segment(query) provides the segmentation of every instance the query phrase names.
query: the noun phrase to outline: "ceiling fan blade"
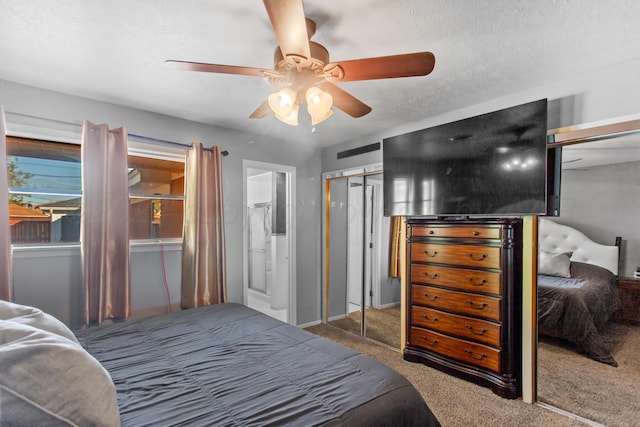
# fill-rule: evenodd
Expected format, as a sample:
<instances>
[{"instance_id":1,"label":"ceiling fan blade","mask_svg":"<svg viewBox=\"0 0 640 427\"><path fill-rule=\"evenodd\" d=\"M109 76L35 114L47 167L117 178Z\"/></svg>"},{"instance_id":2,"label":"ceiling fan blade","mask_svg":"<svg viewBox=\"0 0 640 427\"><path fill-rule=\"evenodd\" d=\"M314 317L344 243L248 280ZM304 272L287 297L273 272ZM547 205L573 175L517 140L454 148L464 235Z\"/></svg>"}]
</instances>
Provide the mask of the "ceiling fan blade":
<instances>
[{"instance_id":1,"label":"ceiling fan blade","mask_svg":"<svg viewBox=\"0 0 640 427\"><path fill-rule=\"evenodd\" d=\"M248 117L252 119L263 118L274 114L268 103L268 100L266 100Z\"/></svg>"},{"instance_id":2,"label":"ceiling fan blade","mask_svg":"<svg viewBox=\"0 0 640 427\"><path fill-rule=\"evenodd\" d=\"M238 66L225 65L195 62L172 60L166 60L165 64L173 68L182 70L230 74L262 77L265 71L270 71L258 68Z\"/></svg>"},{"instance_id":3,"label":"ceiling fan blade","mask_svg":"<svg viewBox=\"0 0 640 427\"><path fill-rule=\"evenodd\" d=\"M325 72L331 72L331 76L326 77L330 81L354 81L404 77L421 76L428 75L433 69L435 65L435 56L430 52L415 53L359 59L328 64L324 67ZM342 71L336 69L338 66Z\"/></svg>"},{"instance_id":4,"label":"ceiling fan blade","mask_svg":"<svg viewBox=\"0 0 640 427\"><path fill-rule=\"evenodd\" d=\"M310 58L309 38L305 18L303 7L302 0L263 0L283 56L296 55Z\"/></svg>"},{"instance_id":5,"label":"ceiling fan blade","mask_svg":"<svg viewBox=\"0 0 640 427\"><path fill-rule=\"evenodd\" d=\"M355 118L361 117L367 114L371 111L371 107L370 107L348 93L332 83L324 81L316 85L321 89L331 94L333 98L333 105L351 116Z\"/></svg>"}]
</instances>

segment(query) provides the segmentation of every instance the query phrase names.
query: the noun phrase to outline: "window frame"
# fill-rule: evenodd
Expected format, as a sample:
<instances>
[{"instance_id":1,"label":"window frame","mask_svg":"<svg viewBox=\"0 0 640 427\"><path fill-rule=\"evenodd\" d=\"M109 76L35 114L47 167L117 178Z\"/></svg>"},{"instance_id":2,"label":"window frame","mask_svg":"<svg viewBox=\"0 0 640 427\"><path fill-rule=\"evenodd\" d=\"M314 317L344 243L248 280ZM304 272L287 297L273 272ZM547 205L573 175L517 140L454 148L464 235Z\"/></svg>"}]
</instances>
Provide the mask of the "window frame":
<instances>
[{"instance_id":1,"label":"window frame","mask_svg":"<svg viewBox=\"0 0 640 427\"><path fill-rule=\"evenodd\" d=\"M188 146L178 143L128 134L128 146L127 157L133 156L177 162L185 164L186 160L186 150ZM7 132L6 137L23 138L61 144L83 145L75 138L62 138L38 134L38 135ZM12 248L55 248L80 246L81 241L73 242L25 243L12 243ZM129 239L131 245L140 245L147 246L151 244L155 245L159 241L163 243L175 244L182 243L182 237L155 237L157 238ZM49 195L69 197L83 197L82 192L78 193L59 191L37 191L11 190L7 189L9 194L20 194ZM133 195L129 192L128 199L173 200L184 200L184 195ZM3 155L7 155L6 151Z\"/></svg>"}]
</instances>

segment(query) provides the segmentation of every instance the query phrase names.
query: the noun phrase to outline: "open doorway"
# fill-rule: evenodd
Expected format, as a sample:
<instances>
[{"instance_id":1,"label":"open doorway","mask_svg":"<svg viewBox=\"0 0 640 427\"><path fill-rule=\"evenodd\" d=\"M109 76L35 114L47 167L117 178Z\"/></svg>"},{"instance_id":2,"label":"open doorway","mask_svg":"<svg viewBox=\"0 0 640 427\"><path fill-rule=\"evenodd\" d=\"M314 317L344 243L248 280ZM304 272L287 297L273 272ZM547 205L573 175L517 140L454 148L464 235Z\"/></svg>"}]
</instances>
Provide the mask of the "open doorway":
<instances>
[{"instance_id":1,"label":"open doorway","mask_svg":"<svg viewBox=\"0 0 640 427\"><path fill-rule=\"evenodd\" d=\"M243 238L243 257L244 275L243 286L244 304L273 317L291 324L295 324L295 206L295 167L253 161L243 160L244 217Z\"/></svg>"}]
</instances>

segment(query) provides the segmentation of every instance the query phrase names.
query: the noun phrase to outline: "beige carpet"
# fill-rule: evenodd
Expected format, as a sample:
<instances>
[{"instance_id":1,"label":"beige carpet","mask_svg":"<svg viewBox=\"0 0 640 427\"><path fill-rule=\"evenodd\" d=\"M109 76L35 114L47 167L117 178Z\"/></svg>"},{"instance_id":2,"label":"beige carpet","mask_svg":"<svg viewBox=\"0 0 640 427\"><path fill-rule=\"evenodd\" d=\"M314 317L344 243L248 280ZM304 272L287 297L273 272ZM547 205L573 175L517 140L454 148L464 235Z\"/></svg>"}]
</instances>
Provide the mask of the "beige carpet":
<instances>
[{"instance_id":1,"label":"beige carpet","mask_svg":"<svg viewBox=\"0 0 640 427\"><path fill-rule=\"evenodd\" d=\"M541 337L539 345L538 400L582 417L610 427L625 426L640 426L640 350L640 327L616 323L611 323L604 337L619 365L617 368L597 362L575 352L571 345L557 339ZM395 348L399 348L400 324L400 307L381 310L366 308L367 337ZM360 312L358 311L345 318L331 322L331 325L355 335L360 335ZM356 340L356 337L344 336L347 346L350 339ZM334 331L332 336L340 337Z\"/></svg>"},{"instance_id":2,"label":"beige carpet","mask_svg":"<svg viewBox=\"0 0 640 427\"><path fill-rule=\"evenodd\" d=\"M401 310L400 306L382 309L378 309L370 307L365 309L365 316L366 336L371 339L375 340L395 348L400 348L400 334L401 322L400 320ZM361 332L360 319L361 321L361 311L356 311L349 314L347 317L330 322L331 325L339 328L359 336Z\"/></svg>"},{"instance_id":3,"label":"beige carpet","mask_svg":"<svg viewBox=\"0 0 640 427\"><path fill-rule=\"evenodd\" d=\"M400 353L384 346L329 325L317 325L306 329L311 332L355 349L376 359L399 372L410 380L425 400L444 427L469 426L489 426L493 427L510 426L584 426L585 424L539 406L524 403L520 400L503 399L494 394L491 390L451 376L421 364L404 361Z\"/></svg>"},{"instance_id":4,"label":"beige carpet","mask_svg":"<svg viewBox=\"0 0 640 427\"><path fill-rule=\"evenodd\" d=\"M538 396L539 400L611 427L624 426L640 426L640 327L611 323L607 333L603 335L607 341L618 364L618 368L594 361L573 351L571 346L559 340L541 337L538 352Z\"/></svg>"}]
</instances>

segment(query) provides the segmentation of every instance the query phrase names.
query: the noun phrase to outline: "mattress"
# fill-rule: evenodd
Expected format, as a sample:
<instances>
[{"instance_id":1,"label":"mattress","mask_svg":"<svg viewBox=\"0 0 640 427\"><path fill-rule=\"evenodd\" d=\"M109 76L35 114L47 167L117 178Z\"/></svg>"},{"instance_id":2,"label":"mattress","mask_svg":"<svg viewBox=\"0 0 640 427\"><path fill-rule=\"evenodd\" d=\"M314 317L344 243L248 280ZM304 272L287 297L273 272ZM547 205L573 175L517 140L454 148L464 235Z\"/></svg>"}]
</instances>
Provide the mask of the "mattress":
<instances>
[{"instance_id":1,"label":"mattress","mask_svg":"<svg viewBox=\"0 0 640 427\"><path fill-rule=\"evenodd\" d=\"M239 304L228 303L180 311L164 315L86 328L75 332L80 344L107 369L115 384L122 426L218 425L222 426L277 425L320 426L439 426L438 421L416 389L401 375L377 361L348 348L272 318Z\"/></svg>"}]
</instances>

